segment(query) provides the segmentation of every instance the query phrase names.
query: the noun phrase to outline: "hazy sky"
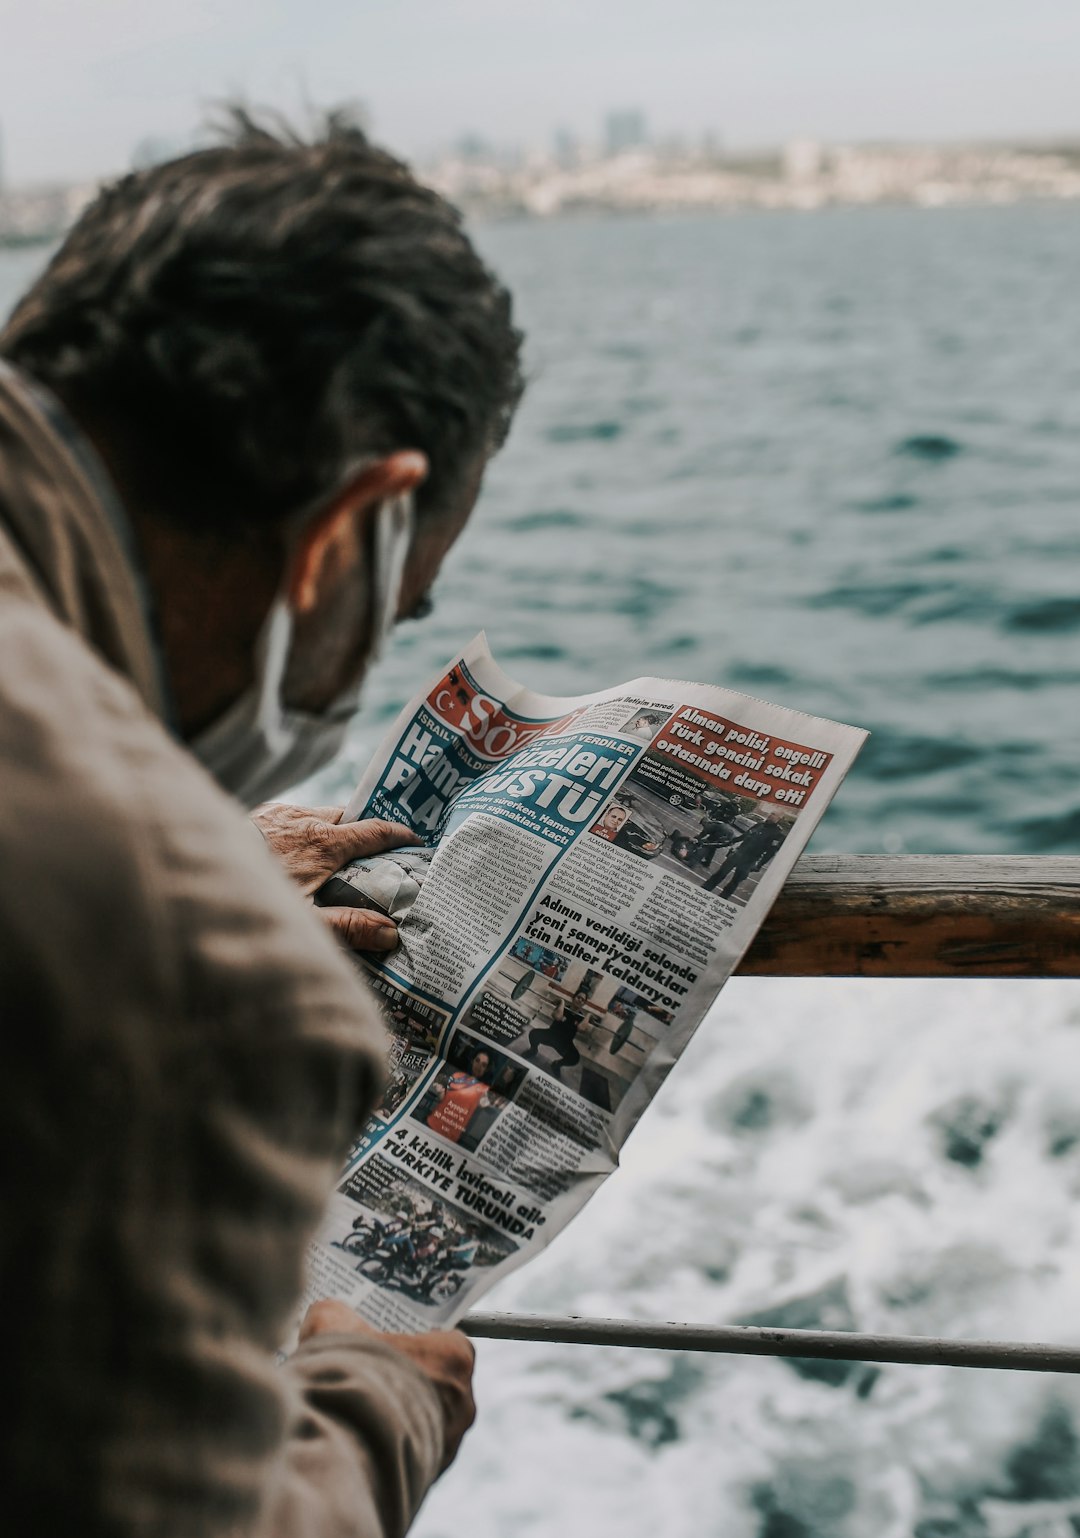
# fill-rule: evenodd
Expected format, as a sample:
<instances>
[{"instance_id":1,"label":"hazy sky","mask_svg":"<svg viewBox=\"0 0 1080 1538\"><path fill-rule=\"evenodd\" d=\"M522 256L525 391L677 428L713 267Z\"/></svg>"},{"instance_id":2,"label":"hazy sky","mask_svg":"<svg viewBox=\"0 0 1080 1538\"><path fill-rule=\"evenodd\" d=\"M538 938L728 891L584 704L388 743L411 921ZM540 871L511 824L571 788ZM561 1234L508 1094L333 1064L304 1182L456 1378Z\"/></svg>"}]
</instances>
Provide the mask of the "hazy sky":
<instances>
[{"instance_id":1,"label":"hazy sky","mask_svg":"<svg viewBox=\"0 0 1080 1538\"><path fill-rule=\"evenodd\" d=\"M775 142L797 135L838 138L1080 135L1080 4L1075 0L181 0L0 0L0 126L6 175L12 181L73 177L124 169L143 136L187 137L215 98L231 94L293 109L305 96L321 106L353 97L369 105L378 137L408 155L421 155L469 129L500 141L545 145L557 126L594 134L607 108L640 105L657 133L717 133L732 146Z\"/></svg>"}]
</instances>

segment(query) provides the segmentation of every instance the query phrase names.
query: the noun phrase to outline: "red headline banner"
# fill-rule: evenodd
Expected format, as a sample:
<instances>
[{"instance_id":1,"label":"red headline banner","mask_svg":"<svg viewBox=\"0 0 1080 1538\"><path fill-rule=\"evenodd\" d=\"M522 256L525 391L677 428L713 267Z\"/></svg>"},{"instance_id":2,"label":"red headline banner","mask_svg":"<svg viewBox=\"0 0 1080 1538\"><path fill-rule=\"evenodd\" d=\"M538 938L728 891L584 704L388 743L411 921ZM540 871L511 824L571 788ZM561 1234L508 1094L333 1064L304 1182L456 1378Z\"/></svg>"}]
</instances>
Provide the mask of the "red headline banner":
<instances>
[{"instance_id":1,"label":"red headline banner","mask_svg":"<svg viewBox=\"0 0 1080 1538\"><path fill-rule=\"evenodd\" d=\"M674 714L653 740L651 751L670 763L679 765L697 778L749 797L797 808L804 804L833 758L831 754L764 734L687 705Z\"/></svg>"}]
</instances>

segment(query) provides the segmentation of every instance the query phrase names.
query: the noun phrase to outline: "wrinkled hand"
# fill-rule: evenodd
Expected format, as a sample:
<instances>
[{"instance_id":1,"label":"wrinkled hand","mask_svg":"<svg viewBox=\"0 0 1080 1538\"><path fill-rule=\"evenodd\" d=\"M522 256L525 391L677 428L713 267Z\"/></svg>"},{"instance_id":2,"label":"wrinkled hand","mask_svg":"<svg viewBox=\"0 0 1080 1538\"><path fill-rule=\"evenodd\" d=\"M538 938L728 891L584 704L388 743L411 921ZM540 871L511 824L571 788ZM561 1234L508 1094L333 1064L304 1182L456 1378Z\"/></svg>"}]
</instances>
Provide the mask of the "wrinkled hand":
<instances>
[{"instance_id":1,"label":"wrinkled hand","mask_svg":"<svg viewBox=\"0 0 1080 1538\"><path fill-rule=\"evenodd\" d=\"M374 1329L343 1303L331 1299L314 1303L308 1310L299 1330L300 1343L325 1332L354 1334L379 1341L412 1360L435 1388L442 1409L444 1434L444 1455L441 1467L444 1471L455 1458L464 1436L477 1417L472 1388L475 1351L470 1341L460 1330L427 1332L422 1334L391 1334Z\"/></svg>"},{"instance_id":2,"label":"wrinkled hand","mask_svg":"<svg viewBox=\"0 0 1080 1538\"><path fill-rule=\"evenodd\" d=\"M341 823L342 807L309 808L269 802L250 814L270 849L305 896L310 897L337 871L354 859L382 854L400 846L416 846L422 841L403 825L376 819ZM349 947L358 950L391 951L397 944L397 926L392 920L373 911L350 907L319 907L319 915Z\"/></svg>"}]
</instances>

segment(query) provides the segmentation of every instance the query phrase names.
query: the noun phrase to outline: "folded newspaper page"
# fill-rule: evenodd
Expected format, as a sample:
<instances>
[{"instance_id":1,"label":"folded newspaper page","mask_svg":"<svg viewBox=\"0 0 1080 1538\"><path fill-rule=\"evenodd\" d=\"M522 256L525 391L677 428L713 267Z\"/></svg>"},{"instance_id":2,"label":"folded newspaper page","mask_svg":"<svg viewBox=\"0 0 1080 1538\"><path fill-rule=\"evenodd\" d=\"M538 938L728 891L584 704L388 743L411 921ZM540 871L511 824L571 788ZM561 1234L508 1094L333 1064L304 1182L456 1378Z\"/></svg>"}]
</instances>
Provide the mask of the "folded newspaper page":
<instances>
[{"instance_id":1,"label":"folded newspaper page","mask_svg":"<svg viewBox=\"0 0 1080 1538\"><path fill-rule=\"evenodd\" d=\"M381 817L409 825L425 845L352 864L324 886L319 901L376 908L399 922L400 947L366 963L391 1036L388 1082L381 1103L354 1145L311 1255L308 1298L337 1296L382 1329L415 1330L452 1325L492 1284L548 1244L616 1167L620 1148L752 939L867 734L719 688L647 678L570 700L537 696L498 669L481 635L407 707L382 744L345 813L346 818Z\"/></svg>"}]
</instances>

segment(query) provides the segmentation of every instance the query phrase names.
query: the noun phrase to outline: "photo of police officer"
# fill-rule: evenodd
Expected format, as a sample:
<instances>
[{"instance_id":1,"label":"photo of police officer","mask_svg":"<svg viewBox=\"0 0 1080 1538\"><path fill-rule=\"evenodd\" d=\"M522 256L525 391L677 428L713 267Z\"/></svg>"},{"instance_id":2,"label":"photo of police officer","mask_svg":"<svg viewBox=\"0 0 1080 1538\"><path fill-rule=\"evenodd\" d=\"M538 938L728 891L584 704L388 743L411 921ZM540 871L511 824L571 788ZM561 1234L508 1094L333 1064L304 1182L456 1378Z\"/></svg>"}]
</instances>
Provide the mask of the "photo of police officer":
<instances>
[{"instance_id":1,"label":"photo of police officer","mask_svg":"<svg viewBox=\"0 0 1080 1538\"><path fill-rule=\"evenodd\" d=\"M703 881L703 890L734 901L745 901L749 894L745 889L749 880L764 870L782 844L792 821L791 815L776 807L769 810L736 840L730 844L722 861Z\"/></svg>"},{"instance_id":2,"label":"photo of police officer","mask_svg":"<svg viewBox=\"0 0 1080 1538\"><path fill-rule=\"evenodd\" d=\"M750 899L763 872L794 822L795 811L711 784L662 763L662 779L648 753L590 829L592 835L649 861L655 871L669 871L709 892L741 906Z\"/></svg>"}]
</instances>

